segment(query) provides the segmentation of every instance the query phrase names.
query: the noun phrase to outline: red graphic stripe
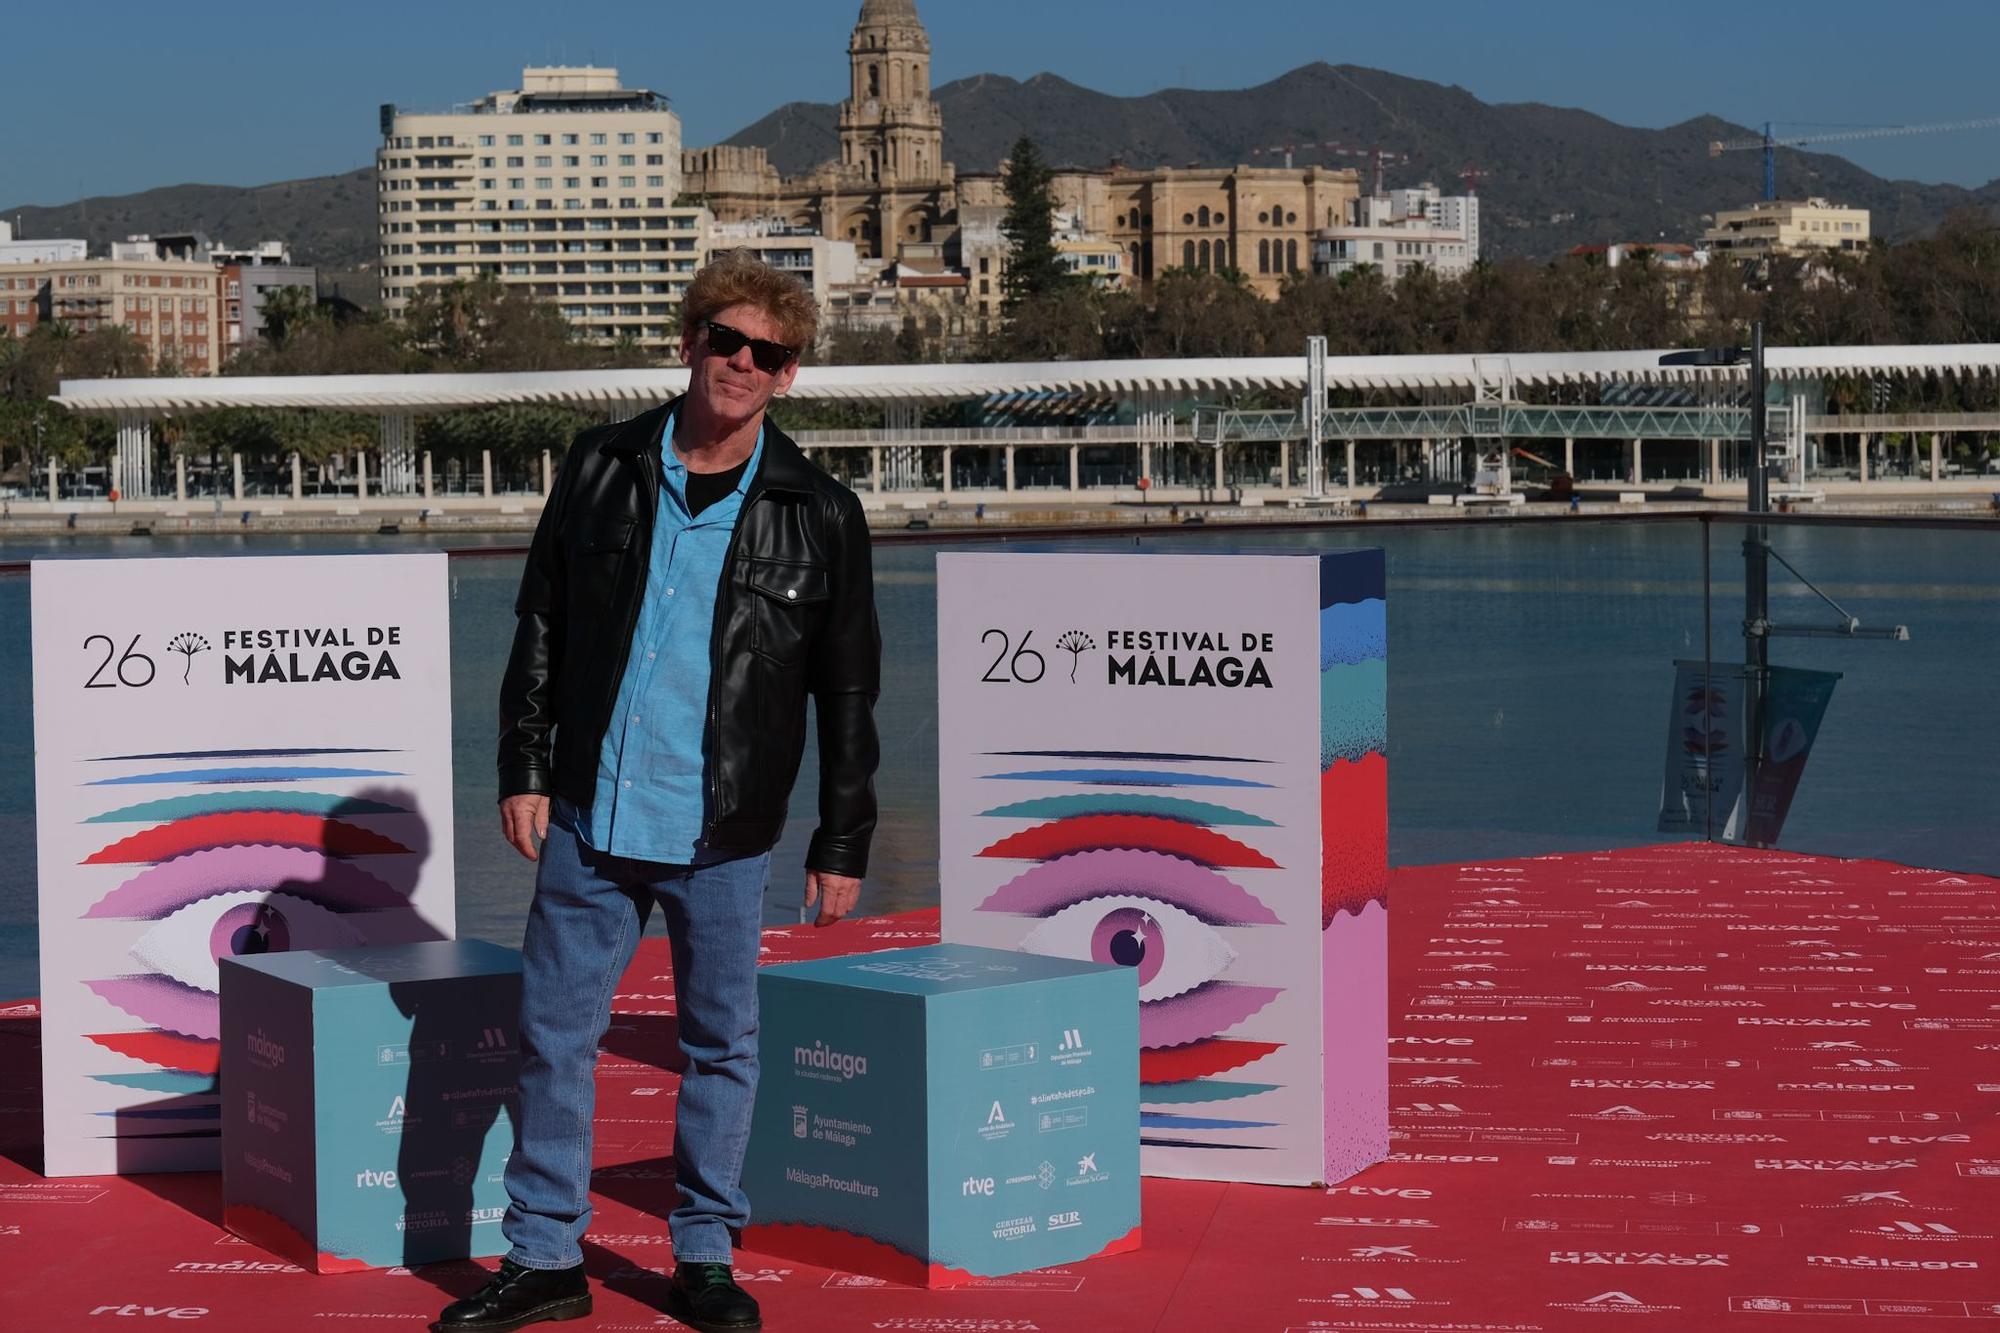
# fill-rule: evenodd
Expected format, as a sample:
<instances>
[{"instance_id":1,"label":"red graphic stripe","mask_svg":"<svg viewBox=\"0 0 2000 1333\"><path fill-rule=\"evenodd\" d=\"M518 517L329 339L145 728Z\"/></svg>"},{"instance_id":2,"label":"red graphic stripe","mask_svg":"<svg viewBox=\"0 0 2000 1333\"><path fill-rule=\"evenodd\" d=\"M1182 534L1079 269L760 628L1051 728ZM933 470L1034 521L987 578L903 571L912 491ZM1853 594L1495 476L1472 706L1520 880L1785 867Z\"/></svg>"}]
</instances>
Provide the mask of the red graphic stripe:
<instances>
[{"instance_id":1,"label":"red graphic stripe","mask_svg":"<svg viewBox=\"0 0 2000 1333\"><path fill-rule=\"evenodd\" d=\"M122 838L88 857L82 864L157 863L198 850L235 845L273 845L317 850L337 856L409 853L411 849L396 840L359 826L306 813L263 811L236 811L199 815L178 820Z\"/></svg>"},{"instance_id":2,"label":"red graphic stripe","mask_svg":"<svg viewBox=\"0 0 2000 1333\"><path fill-rule=\"evenodd\" d=\"M1209 1039L1177 1047L1140 1051L1140 1078L1142 1083L1176 1082L1219 1074L1245 1066L1280 1049L1283 1044L1231 1039Z\"/></svg>"},{"instance_id":3,"label":"red graphic stripe","mask_svg":"<svg viewBox=\"0 0 2000 1333\"><path fill-rule=\"evenodd\" d=\"M165 1069L187 1073L216 1074L219 1070L219 1041L184 1037L159 1031L138 1031L121 1033L87 1034L89 1039L118 1054Z\"/></svg>"},{"instance_id":4,"label":"red graphic stripe","mask_svg":"<svg viewBox=\"0 0 2000 1333\"><path fill-rule=\"evenodd\" d=\"M1271 858L1239 841L1200 826L1158 816L1104 814L1072 817L1038 825L1000 839L978 853L984 857L1043 860L1086 850L1131 849L1173 854L1210 867L1280 868Z\"/></svg>"},{"instance_id":5,"label":"red graphic stripe","mask_svg":"<svg viewBox=\"0 0 2000 1333\"><path fill-rule=\"evenodd\" d=\"M1337 759L1321 773L1322 845L1321 925L1324 930L1341 910L1358 915L1370 901L1387 905L1387 780L1385 755L1370 753L1355 761Z\"/></svg>"}]
</instances>

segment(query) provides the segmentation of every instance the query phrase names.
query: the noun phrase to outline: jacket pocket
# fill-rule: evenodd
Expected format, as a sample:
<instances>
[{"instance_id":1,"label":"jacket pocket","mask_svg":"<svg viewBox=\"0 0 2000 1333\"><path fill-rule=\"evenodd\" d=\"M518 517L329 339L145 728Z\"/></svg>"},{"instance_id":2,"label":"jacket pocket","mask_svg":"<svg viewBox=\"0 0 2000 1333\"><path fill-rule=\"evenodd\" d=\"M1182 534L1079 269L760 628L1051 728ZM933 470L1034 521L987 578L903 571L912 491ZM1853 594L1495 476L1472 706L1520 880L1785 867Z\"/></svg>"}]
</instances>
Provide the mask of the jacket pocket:
<instances>
[{"instance_id":1,"label":"jacket pocket","mask_svg":"<svg viewBox=\"0 0 2000 1333\"><path fill-rule=\"evenodd\" d=\"M750 590L751 646L754 652L787 666L802 661L811 635L831 592L825 567L752 560L745 575Z\"/></svg>"}]
</instances>

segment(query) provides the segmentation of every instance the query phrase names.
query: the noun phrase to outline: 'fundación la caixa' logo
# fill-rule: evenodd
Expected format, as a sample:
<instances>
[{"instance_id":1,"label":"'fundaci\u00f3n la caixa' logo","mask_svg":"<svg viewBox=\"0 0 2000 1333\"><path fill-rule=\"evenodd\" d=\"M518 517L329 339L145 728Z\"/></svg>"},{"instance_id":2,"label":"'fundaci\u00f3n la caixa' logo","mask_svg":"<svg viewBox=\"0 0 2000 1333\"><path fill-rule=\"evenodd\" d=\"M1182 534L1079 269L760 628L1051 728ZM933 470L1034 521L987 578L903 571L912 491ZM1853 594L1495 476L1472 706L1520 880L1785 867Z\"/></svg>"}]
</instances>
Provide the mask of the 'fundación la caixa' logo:
<instances>
[{"instance_id":1,"label":"'fundaci\u00f3n la caixa' logo","mask_svg":"<svg viewBox=\"0 0 2000 1333\"><path fill-rule=\"evenodd\" d=\"M1273 688L1266 657L1274 651L1275 633L1261 630L1195 630L1104 627L1104 680L1109 685L1182 687ZM1036 646L1034 629L1016 634L1008 629L990 628L981 633L981 644L995 654L980 677L983 684L1034 684L1050 677L1048 657ZM1098 639L1089 629L1067 628L1054 637L1054 647L1070 656L1068 682L1077 684L1083 656L1098 651Z\"/></svg>"}]
</instances>

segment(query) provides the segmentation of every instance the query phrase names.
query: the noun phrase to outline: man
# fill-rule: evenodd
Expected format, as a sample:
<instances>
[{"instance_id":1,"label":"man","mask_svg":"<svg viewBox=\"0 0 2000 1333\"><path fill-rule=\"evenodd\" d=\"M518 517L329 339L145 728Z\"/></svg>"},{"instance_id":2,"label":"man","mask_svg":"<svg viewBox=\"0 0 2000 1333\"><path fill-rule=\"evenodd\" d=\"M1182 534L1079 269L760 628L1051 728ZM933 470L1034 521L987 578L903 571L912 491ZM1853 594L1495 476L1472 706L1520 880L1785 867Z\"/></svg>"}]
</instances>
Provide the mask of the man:
<instances>
[{"instance_id":1,"label":"man","mask_svg":"<svg viewBox=\"0 0 2000 1333\"><path fill-rule=\"evenodd\" d=\"M866 524L856 497L811 464L764 412L792 383L817 321L811 297L796 281L737 251L699 273L684 298L681 356L692 370L687 394L630 421L583 432L572 445L535 534L516 605L518 629L502 687L499 781L503 835L539 868L524 945L519 1136L507 1169L509 1253L484 1289L444 1310L439 1329L491 1333L590 1313L580 1242L588 1226L594 1062L614 989L656 900L670 935L683 1073L674 1148L679 1205L669 1217L676 1263L667 1311L696 1330L761 1329L758 1305L731 1278L732 1239L749 1217L739 1182L757 1081L755 974L770 847L779 839L803 747L806 694L814 696L820 755L819 825L808 848L804 900L825 926L853 909L873 830L879 645Z\"/></svg>"}]
</instances>

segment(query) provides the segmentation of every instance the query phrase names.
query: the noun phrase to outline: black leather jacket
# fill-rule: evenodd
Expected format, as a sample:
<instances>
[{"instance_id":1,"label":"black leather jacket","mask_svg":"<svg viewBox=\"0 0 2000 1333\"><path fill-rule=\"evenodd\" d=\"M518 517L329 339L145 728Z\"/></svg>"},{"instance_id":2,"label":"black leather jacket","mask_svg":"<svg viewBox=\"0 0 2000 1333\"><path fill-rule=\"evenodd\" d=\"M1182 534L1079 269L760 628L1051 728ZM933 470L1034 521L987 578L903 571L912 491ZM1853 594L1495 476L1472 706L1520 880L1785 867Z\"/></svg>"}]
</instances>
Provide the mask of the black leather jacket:
<instances>
[{"instance_id":1,"label":"black leather jacket","mask_svg":"<svg viewBox=\"0 0 2000 1333\"><path fill-rule=\"evenodd\" d=\"M872 711L879 690L880 640L873 599L869 535L858 499L806 459L794 442L767 419L761 460L736 523L716 596L706 731L705 842L719 849L759 853L779 840L803 749L806 693L814 695L820 755L819 826L810 841L808 868L857 877L864 875L876 814L873 780L879 749ZM623 674L646 582L660 484L662 423L679 399L627 421L584 431L568 452L533 539L516 605L517 630L500 691L499 793L558 794L587 809L593 798L600 751Z\"/></svg>"}]
</instances>

